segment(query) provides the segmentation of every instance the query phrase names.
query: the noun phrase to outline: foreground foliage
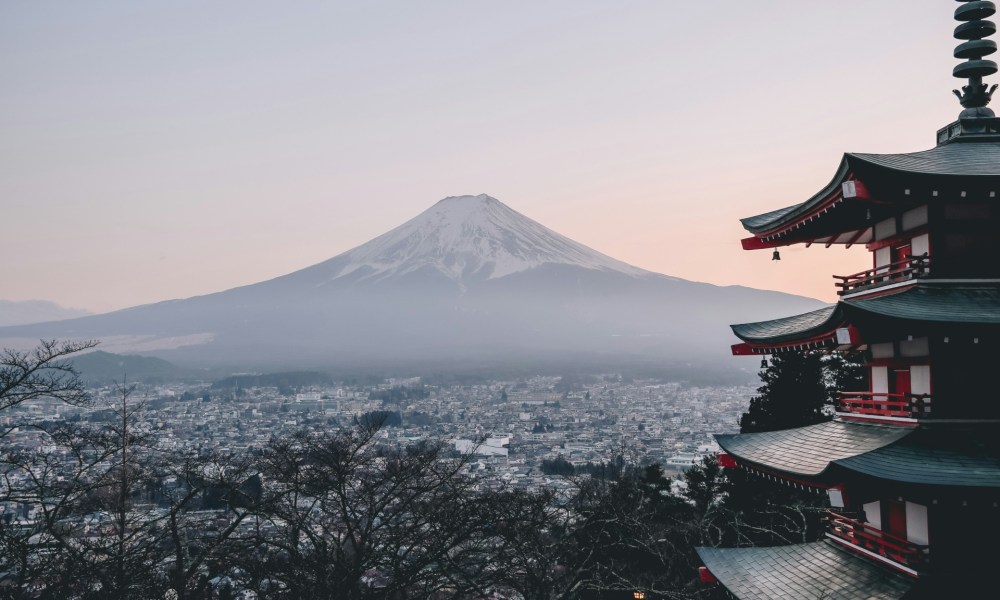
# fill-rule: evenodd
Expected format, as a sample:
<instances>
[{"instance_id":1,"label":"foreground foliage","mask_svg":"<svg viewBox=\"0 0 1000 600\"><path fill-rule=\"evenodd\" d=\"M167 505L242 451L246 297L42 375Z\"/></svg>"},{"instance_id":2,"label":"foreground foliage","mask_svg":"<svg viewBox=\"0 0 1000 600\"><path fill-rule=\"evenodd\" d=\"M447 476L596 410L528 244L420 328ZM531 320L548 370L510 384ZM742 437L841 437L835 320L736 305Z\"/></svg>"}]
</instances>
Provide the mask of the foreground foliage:
<instances>
[{"instance_id":1,"label":"foreground foliage","mask_svg":"<svg viewBox=\"0 0 1000 600\"><path fill-rule=\"evenodd\" d=\"M130 387L121 384L112 410L115 418L107 424L20 423L18 436L33 436L35 450L20 451L0 437L0 598L158 598L355 599L520 598L543 600L567 598L628 597L640 590L649 598L683 599L708 598L716 592L697 583L695 546L775 544L809 540L818 536L819 501L721 470L713 458L690 470L677 483L664 476L658 465L632 465L625 456L612 457L589 475L566 476L563 491L494 487L469 475L475 457L426 440L401 448L380 443L386 413L373 413L346 428L273 439L263 448L236 454L174 450L159 443ZM0 407L15 405L42 394L76 404L89 401L70 366L59 361L69 352L87 347L52 343L28 354L8 354L5 390L0 396Z\"/></svg>"}]
</instances>

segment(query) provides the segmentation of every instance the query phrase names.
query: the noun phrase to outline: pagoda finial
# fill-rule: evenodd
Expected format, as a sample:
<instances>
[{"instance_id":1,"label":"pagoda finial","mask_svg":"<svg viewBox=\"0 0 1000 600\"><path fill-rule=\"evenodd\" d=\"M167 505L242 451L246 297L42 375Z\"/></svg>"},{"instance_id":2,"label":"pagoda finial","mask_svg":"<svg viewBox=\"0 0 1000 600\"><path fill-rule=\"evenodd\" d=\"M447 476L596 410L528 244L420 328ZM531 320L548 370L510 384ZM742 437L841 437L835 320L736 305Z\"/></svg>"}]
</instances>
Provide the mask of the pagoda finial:
<instances>
[{"instance_id":1,"label":"pagoda finial","mask_svg":"<svg viewBox=\"0 0 1000 600\"><path fill-rule=\"evenodd\" d=\"M954 38L966 41L955 47L954 57L967 60L953 67L953 75L958 78L968 78L968 84L962 87L962 91L953 90L965 110L962 116L992 116L992 111L984 108L989 103L997 85L990 87L983 83L983 77L994 74L998 71L997 63L982 58L997 51L997 45L995 41L984 39L996 33L996 25L991 21L985 19L997 13L995 3L988 1L957 0L963 4L955 10L954 17L959 23L954 32Z\"/></svg>"}]
</instances>

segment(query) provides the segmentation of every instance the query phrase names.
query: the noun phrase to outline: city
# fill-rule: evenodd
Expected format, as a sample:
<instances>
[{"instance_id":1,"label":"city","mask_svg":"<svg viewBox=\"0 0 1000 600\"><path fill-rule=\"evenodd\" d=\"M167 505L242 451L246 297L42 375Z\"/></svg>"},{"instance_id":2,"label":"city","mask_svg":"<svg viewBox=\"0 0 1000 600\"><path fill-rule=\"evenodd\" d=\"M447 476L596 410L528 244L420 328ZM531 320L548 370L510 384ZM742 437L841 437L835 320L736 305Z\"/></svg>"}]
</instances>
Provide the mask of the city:
<instances>
[{"instance_id":1,"label":"city","mask_svg":"<svg viewBox=\"0 0 1000 600\"><path fill-rule=\"evenodd\" d=\"M421 440L439 441L477 456L468 473L486 485L511 485L531 490L568 485L563 477L544 472L542 462L562 459L577 468L604 463L619 454L638 465L657 463L673 475L719 451L711 434L738 431L738 420L754 390L752 386L711 388L649 381L621 382L621 375L592 376L564 391L560 377L535 377L523 380L440 387L421 384L420 379L388 380L377 384L285 387L239 387L239 376L228 380L233 388L201 383L137 386L128 398L132 407L141 406L137 416L154 435L158 447L171 450L240 453L262 448L270 439L301 431L321 431L350 426L364 415L383 410L400 417L379 432L385 444L406 444ZM9 411L0 418L0 427L13 428L3 442L13 449L39 450L45 442L42 433L17 424L60 421L100 423L114 419L119 396L114 386L93 389L93 406L74 407L53 401L41 401Z\"/></svg>"}]
</instances>

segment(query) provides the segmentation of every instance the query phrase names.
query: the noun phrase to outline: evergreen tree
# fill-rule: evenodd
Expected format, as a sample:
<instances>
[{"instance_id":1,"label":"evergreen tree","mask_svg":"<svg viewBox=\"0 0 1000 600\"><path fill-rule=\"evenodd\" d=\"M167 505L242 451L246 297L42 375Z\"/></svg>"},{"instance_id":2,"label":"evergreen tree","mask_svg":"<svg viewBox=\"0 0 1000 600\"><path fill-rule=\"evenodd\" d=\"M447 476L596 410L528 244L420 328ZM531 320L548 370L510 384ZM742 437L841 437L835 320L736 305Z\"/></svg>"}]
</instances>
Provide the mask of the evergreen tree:
<instances>
[{"instance_id":1,"label":"evergreen tree","mask_svg":"<svg viewBox=\"0 0 1000 600\"><path fill-rule=\"evenodd\" d=\"M713 457L685 472L686 496L700 516L704 538L701 543L711 545L771 545L813 541L821 535L825 501L823 496L778 485L740 469L721 470ZM762 384L740 421L741 433L772 431L806 426L829 420L837 391L854 391L867 388L863 357L858 353L841 353L797 352L775 355L759 374Z\"/></svg>"},{"instance_id":2,"label":"evergreen tree","mask_svg":"<svg viewBox=\"0 0 1000 600\"><path fill-rule=\"evenodd\" d=\"M864 353L859 351L852 352L834 352L824 357L825 382L832 402L836 402L838 392L852 392L868 390L868 374L864 361Z\"/></svg>"},{"instance_id":3,"label":"evergreen tree","mask_svg":"<svg viewBox=\"0 0 1000 600\"><path fill-rule=\"evenodd\" d=\"M749 410L740 418L741 433L746 433L779 430L810 425L828 420L830 411L825 409L830 401L825 381L823 354L816 352L796 352L787 354L777 354L771 357L771 361L759 374L762 384L757 390L759 395L751 398Z\"/></svg>"}]
</instances>

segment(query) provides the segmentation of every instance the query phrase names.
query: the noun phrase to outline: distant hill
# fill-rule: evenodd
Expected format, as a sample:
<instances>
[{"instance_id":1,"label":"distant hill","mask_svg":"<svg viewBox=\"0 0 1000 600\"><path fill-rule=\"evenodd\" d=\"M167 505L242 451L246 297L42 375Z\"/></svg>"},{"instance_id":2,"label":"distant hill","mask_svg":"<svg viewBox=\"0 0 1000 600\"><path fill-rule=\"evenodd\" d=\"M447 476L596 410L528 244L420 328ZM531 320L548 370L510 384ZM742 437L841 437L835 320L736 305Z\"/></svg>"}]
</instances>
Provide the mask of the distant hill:
<instances>
[{"instance_id":1,"label":"distant hill","mask_svg":"<svg viewBox=\"0 0 1000 600\"><path fill-rule=\"evenodd\" d=\"M101 339L103 350L159 356L180 365L215 366L258 372L303 370L388 372L403 369L418 373L522 369L548 372L581 366L612 370L632 364L670 365L671 370L745 370L747 361L733 361L728 346L735 341L727 324L767 319L814 310L824 305L821 301L777 292L693 282L640 269L596 251L551 230L487 195L447 197L402 225L362 245L319 264L268 281L193 298L169 301L56 323L0 328L0 346L13 339L64 338Z\"/></svg>"},{"instance_id":2,"label":"distant hill","mask_svg":"<svg viewBox=\"0 0 1000 600\"><path fill-rule=\"evenodd\" d=\"M114 354L102 351L96 351L69 358L74 366L81 374L81 378L88 384L104 385L122 381L126 375L129 382L155 383L159 382L193 378L195 374L192 370L179 367L163 359L152 357Z\"/></svg>"},{"instance_id":3,"label":"distant hill","mask_svg":"<svg viewBox=\"0 0 1000 600\"><path fill-rule=\"evenodd\" d=\"M42 300L14 301L5 300L0 300L0 327L4 326L21 325L63 320L85 316L93 314L84 310L63 307L55 303Z\"/></svg>"}]
</instances>

